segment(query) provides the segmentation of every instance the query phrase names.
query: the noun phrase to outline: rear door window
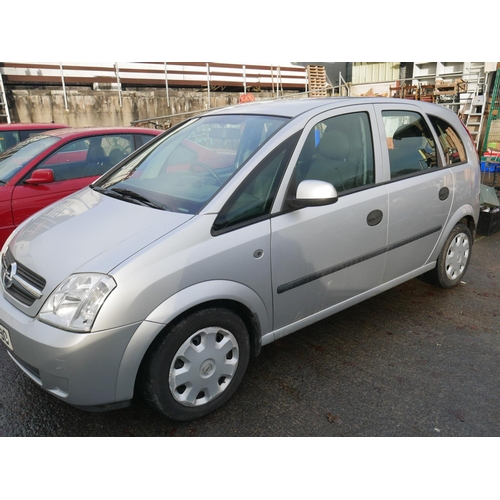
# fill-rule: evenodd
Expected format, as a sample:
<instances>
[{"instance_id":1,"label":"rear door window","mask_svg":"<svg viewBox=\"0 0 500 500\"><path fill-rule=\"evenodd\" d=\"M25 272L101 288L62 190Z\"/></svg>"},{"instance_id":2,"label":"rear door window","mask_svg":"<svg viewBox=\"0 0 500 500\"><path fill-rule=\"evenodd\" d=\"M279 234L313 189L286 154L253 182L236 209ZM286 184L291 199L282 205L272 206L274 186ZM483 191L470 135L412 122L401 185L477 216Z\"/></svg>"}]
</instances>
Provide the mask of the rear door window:
<instances>
[{"instance_id":1,"label":"rear door window","mask_svg":"<svg viewBox=\"0 0 500 500\"><path fill-rule=\"evenodd\" d=\"M437 167L436 145L431 132L425 120L419 113L404 110L385 110L382 114L389 155L391 179L421 173Z\"/></svg>"},{"instance_id":2,"label":"rear door window","mask_svg":"<svg viewBox=\"0 0 500 500\"><path fill-rule=\"evenodd\" d=\"M20 134L20 139L23 140L24 140L28 138L41 133L45 131L47 129L38 129L36 130L23 130L19 132Z\"/></svg>"},{"instance_id":3,"label":"rear door window","mask_svg":"<svg viewBox=\"0 0 500 500\"><path fill-rule=\"evenodd\" d=\"M135 136L136 140L136 144L137 148L138 148L145 144L151 140L155 137L154 135L144 134L138 134L136 135Z\"/></svg>"}]
</instances>

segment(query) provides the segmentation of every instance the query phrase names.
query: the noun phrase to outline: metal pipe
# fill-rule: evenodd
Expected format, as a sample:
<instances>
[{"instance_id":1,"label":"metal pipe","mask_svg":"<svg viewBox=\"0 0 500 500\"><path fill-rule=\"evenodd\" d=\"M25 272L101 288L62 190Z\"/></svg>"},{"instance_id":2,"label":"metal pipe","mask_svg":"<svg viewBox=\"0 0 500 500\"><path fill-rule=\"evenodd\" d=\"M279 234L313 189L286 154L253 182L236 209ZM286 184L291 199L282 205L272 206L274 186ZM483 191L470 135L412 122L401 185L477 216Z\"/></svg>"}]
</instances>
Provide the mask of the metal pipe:
<instances>
[{"instance_id":1,"label":"metal pipe","mask_svg":"<svg viewBox=\"0 0 500 500\"><path fill-rule=\"evenodd\" d=\"M167 103L167 107L170 107L169 94L168 79L167 68L167 64L165 61L164 65L165 71L165 77L166 91Z\"/></svg>"},{"instance_id":2,"label":"metal pipe","mask_svg":"<svg viewBox=\"0 0 500 500\"><path fill-rule=\"evenodd\" d=\"M280 66L278 66L277 69L277 97L279 97L281 77L281 73Z\"/></svg>"},{"instance_id":3,"label":"metal pipe","mask_svg":"<svg viewBox=\"0 0 500 500\"><path fill-rule=\"evenodd\" d=\"M209 63L206 64L207 68L207 79L208 97L208 108L206 109L210 109L211 108L210 103L210 72Z\"/></svg>"},{"instance_id":4,"label":"metal pipe","mask_svg":"<svg viewBox=\"0 0 500 500\"><path fill-rule=\"evenodd\" d=\"M136 120L129 122L133 125L139 123L146 122L150 122L158 120L168 119L169 118L187 115L194 114L198 114L203 115L204 111L199 109L197 110L189 111L180 113L176 113L167 115L153 117L142 119ZM214 110L217 109L221 109L227 106L223 106L218 108L213 108Z\"/></svg>"},{"instance_id":5,"label":"metal pipe","mask_svg":"<svg viewBox=\"0 0 500 500\"><path fill-rule=\"evenodd\" d=\"M119 74L119 70L118 63L115 63L115 72L117 80L118 89L119 95L119 100L120 108L123 108L122 99L121 84Z\"/></svg>"},{"instance_id":6,"label":"metal pipe","mask_svg":"<svg viewBox=\"0 0 500 500\"><path fill-rule=\"evenodd\" d=\"M202 115L204 113L203 110L196 110L185 112L153 117L131 121L130 123L133 125L139 123L146 122L150 122L172 118L185 115L196 114ZM293 98L301 97L303 95L307 96L307 93L298 93L293 95ZM227 105L223 106L212 108L212 110L216 110L225 108L228 106ZM259 101L272 101L278 98L271 98L269 99L262 99Z\"/></svg>"},{"instance_id":7,"label":"metal pipe","mask_svg":"<svg viewBox=\"0 0 500 500\"><path fill-rule=\"evenodd\" d=\"M63 69L62 63L60 63L61 78L62 82L64 99L65 105L65 109L68 110L68 103L67 99L65 83Z\"/></svg>"}]
</instances>

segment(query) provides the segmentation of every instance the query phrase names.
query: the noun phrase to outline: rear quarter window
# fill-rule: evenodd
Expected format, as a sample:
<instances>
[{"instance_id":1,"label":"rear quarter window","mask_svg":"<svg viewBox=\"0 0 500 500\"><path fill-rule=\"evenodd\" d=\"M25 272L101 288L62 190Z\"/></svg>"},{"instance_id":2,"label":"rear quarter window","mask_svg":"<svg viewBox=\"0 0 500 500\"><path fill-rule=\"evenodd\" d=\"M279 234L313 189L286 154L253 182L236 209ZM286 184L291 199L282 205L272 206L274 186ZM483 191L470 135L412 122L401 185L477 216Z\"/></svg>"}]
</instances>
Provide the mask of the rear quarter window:
<instances>
[{"instance_id":1,"label":"rear quarter window","mask_svg":"<svg viewBox=\"0 0 500 500\"><path fill-rule=\"evenodd\" d=\"M463 142L457 132L449 123L442 119L435 116L428 116L434 128L444 152L445 160L447 166L456 164L466 162L467 158Z\"/></svg>"}]
</instances>

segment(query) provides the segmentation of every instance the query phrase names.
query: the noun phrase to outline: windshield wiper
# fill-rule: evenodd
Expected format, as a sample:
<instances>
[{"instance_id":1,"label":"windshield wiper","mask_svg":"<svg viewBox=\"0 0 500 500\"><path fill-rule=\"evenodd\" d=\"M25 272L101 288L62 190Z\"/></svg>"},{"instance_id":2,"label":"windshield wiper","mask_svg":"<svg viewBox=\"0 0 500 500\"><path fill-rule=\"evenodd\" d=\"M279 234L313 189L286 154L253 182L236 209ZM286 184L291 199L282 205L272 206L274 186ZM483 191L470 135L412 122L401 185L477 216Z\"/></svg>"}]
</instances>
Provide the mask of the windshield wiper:
<instances>
[{"instance_id":1,"label":"windshield wiper","mask_svg":"<svg viewBox=\"0 0 500 500\"><path fill-rule=\"evenodd\" d=\"M135 203L137 203L151 207L157 209L167 211L172 211L167 205L162 205L155 202L139 194L132 190L119 188L105 189L98 187L92 187L96 190L106 195L107 195Z\"/></svg>"}]
</instances>

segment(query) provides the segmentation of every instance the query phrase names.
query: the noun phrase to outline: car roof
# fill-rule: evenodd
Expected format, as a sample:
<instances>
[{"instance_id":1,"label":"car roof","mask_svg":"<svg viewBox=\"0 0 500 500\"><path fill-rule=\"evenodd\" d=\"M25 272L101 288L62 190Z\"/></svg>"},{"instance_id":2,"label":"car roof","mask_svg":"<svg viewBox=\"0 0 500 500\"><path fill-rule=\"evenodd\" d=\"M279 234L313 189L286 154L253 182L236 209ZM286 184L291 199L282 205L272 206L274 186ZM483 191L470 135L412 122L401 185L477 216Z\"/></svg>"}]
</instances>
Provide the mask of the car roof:
<instances>
[{"instance_id":1,"label":"car roof","mask_svg":"<svg viewBox=\"0 0 500 500\"><path fill-rule=\"evenodd\" d=\"M264 101L255 101L226 107L204 113L210 115L233 114L243 114L272 115L293 118L308 112L319 112L351 105L360 104L391 104L412 105L420 108L425 112L442 110L442 112L446 113L451 110L439 105L417 100L410 100L382 97L351 97L293 98L288 97L283 99ZM455 114L452 110L450 114Z\"/></svg>"},{"instance_id":2,"label":"car roof","mask_svg":"<svg viewBox=\"0 0 500 500\"><path fill-rule=\"evenodd\" d=\"M78 128L67 128L45 131L43 135L63 138L65 139L69 137L82 137L106 134L117 134L130 133L150 135L159 135L164 131L162 130L138 127L82 127Z\"/></svg>"},{"instance_id":3,"label":"car roof","mask_svg":"<svg viewBox=\"0 0 500 500\"><path fill-rule=\"evenodd\" d=\"M64 124L50 123L12 123L8 124L4 123L0 123L0 130L11 130L15 131L28 130L37 130L42 129L46 130L53 129L68 128L69 126Z\"/></svg>"},{"instance_id":4,"label":"car roof","mask_svg":"<svg viewBox=\"0 0 500 500\"><path fill-rule=\"evenodd\" d=\"M326 98L287 98L285 99L262 101L256 101L230 106L209 112L210 115L221 114L250 114L283 116L292 118L310 110L323 107L331 107L339 101L339 98L332 99Z\"/></svg>"}]
</instances>

